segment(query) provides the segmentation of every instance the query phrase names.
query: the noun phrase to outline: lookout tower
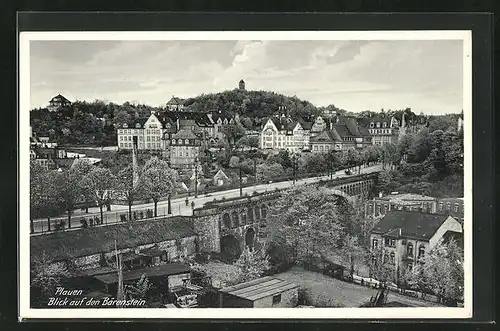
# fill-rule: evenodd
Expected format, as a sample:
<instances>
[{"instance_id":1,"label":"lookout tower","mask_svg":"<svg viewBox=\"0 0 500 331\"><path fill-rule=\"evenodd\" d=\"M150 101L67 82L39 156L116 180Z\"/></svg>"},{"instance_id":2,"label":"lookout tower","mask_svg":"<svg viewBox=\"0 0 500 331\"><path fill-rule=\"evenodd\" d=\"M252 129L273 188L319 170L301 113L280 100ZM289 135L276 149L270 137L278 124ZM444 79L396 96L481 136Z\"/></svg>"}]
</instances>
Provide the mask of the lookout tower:
<instances>
[{"instance_id":1,"label":"lookout tower","mask_svg":"<svg viewBox=\"0 0 500 331\"><path fill-rule=\"evenodd\" d=\"M239 82L239 89L241 90L245 90L245 83L243 79L242 78Z\"/></svg>"}]
</instances>

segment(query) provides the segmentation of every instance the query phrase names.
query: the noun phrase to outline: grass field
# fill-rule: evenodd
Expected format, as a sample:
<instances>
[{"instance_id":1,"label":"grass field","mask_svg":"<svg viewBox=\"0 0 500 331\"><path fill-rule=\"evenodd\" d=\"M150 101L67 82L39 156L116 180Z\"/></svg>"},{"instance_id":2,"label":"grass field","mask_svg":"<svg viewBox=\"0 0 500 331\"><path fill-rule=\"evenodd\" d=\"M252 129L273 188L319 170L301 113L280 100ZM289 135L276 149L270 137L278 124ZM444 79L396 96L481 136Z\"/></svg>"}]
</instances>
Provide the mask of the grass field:
<instances>
[{"instance_id":1,"label":"grass field","mask_svg":"<svg viewBox=\"0 0 500 331\"><path fill-rule=\"evenodd\" d=\"M275 277L292 282L299 285L301 289L305 291L310 305L321 307L348 307L355 308L370 300L371 296L376 294L377 290L332 278L319 273L305 270L298 267L295 267L285 272L273 276ZM388 295L387 302L392 302L396 301L412 307L433 307L441 305L430 302L390 292Z\"/></svg>"}]
</instances>

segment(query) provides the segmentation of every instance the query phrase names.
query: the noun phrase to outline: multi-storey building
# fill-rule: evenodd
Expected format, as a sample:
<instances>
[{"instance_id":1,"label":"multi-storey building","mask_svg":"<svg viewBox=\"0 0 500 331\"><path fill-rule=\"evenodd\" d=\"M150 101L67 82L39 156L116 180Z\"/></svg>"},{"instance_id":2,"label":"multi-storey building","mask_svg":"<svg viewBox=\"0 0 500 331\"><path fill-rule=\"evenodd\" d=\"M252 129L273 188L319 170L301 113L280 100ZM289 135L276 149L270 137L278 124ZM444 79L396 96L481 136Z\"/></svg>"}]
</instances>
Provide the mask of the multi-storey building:
<instances>
[{"instance_id":1,"label":"multi-storey building","mask_svg":"<svg viewBox=\"0 0 500 331\"><path fill-rule=\"evenodd\" d=\"M172 96L172 97L166 104L166 108L171 111L184 111L185 109L185 100L174 96Z\"/></svg>"},{"instance_id":2,"label":"multi-storey building","mask_svg":"<svg viewBox=\"0 0 500 331\"><path fill-rule=\"evenodd\" d=\"M49 102L49 104L47 108L50 111L56 111L60 109L61 108L67 107L71 105L71 102L63 96L60 94L58 94L58 95L52 98Z\"/></svg>"},{"instance_id":3,"label":"multi-storey building","mask_svg":"<svg viewBox=\"0 0 500 331\"><path fill-rule=\"evenodd\" d=\"M162 139L167 130L164 127L166 123L162 122L155 114L151 114L148 118L138 118L128 123L123 123L121 127L117 129L118 149L132 149L134 141L136 141L138 150L160 150L165 148L164 140Z\"/></svg>"},{"instance_id":4,"label":"multi-storey building","mask_svg":"<svg viewBox=\"0 0 500 331\"><path fill-rule=\"evenodd\" d=\"M374 218L379 218L384 216L391 211L416 211L424 213L447 215L450 215L463 224L464 214L464 205L463 198L438 198L410 193L403 193L401 194L392 194L385 196L378 197L366 202L365 207L365 217Z\"/></svg>"},{"instance_id":5,"label":"multi-storey building","mask_svg":"<svg viewBox=\"0 0 500 331\"><path fill-rule=\"evenodd\" d=\"M394 280L398 281L400 276L405 272L410 271L421 258L441 240L445 240L449 238L461 238L462 232L462 226L453 216L405 211L391 211L381 219L371 232L371 251L373 255L373 259L382 258L394 267ZM378 261L372 260L372 264Z\"/></svg>"},{"instance_id":6,"label":"multi-storey building","mask_svg":"<svg viewBox=\"0 0 500 331\"><path fill-rule=\"evenodd\" d=\"M398 193L378 197L366 202L365 207L365 217L374 218L382 217L391 211L417 211L425 213L436 213L436 198L412 193L407 193L397 194Z\"/></svg>"},{"instance_id":7,"label":"multi-storey building","mask_svg":"<svg viewBox=\"0 0 500 331\"><path fill-rule=\"evenodd\" d=\"M323 131L310 139L311 150L312 152L323 153L332 150L338 151L352 149L360 149L372 145L372 137L365 128L358 126L354 118L349 117L338 118L336 123L331 122L328 130Z\"/></svg>"},{"instance_id":8,"label":"multi-storey building","mask_svg":"<svg viewBox=\"0 0 500 331\"><path fill-rule=\"evenodd\" d=\"M459 220L463 223L464 215L464 198L442 198L438 199L437 198L437 202L436 213L446 215L450 215Z\"/></svg>"},{"instance_id":9,"label":"multi-storey building","mask_svg":"<svg viewBox=\"0 0 500 331\"><path fill-rule=\"evenodd\" d=\"M329 124L322 116L317 116L319 117L316 117L312 125L311 130L311 137L313 137L315 136L326 129L327 128Z\"/></svg>"},{"instance_id":10,"label":"multi-storey building","mask_svg":"<svg viewBox=\"0 0 500 331\"><path fill-rule=\"evenodd\" d=\"M172 167L177 168L188 168L193 166L199 157L200 153L201 144L201 140L192 130L186 129L182 129L176 133L172 135L170 142L170 163Z\"/></svg>"},{"instance_id":11,"label":"multi-storey building","mask_svg":"<svg viewBox=\"0 0 500 331\"><path fill-rule=\"evenodd\" d=\"M293 120L288 116L283 115L280 117L274 117L267 119L262 129L260 136L260 145L261 149L276 149L287 150L291 152L300 152L309 149L309 141L311 125L307 123Z\"/></svg>"},{"instance_id":12,"label":"multi-storey building","mask_svg":"<svg viewBox=\"0 0 500 331\"><path fill-rule=\"evenodd\" d=\"M383 145L389 143L396 143L400 136L400 126L398 122L395 118L391 116L387 116L382 113L364 121L365 125L369 132L372 137L372 145Z\"/></svg>"}]
</instances>

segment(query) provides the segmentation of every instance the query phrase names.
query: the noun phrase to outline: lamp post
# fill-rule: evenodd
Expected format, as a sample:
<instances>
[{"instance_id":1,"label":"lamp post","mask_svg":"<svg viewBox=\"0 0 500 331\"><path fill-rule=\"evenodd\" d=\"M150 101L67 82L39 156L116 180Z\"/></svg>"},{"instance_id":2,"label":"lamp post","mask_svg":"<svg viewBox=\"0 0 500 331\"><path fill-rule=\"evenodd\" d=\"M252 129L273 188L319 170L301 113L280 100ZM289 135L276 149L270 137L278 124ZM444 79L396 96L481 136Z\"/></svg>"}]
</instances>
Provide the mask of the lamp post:
<instances>
[{"instance_id":1,"label":"lamp post","mask_svg":"<svg viewBox=\"0 0 500 331\"><path fill-rule=\"evenodd\" d=\"M242 191L242 175L241 164L239 167L239 186L240 196L244 195L243 194Z\"/></svg>"},{"instance_id":2,"label":"lamp post","mask_svg":"<svg viewBox=\"0 0 500 331\"><path fill-rule=\"evenodd\" d=\"M195 184L194 182L195 189L195 193L194 197L197 198L198 190L198 165L199 161L197 157L195 160Z\"/></svg>"}]
</instances>

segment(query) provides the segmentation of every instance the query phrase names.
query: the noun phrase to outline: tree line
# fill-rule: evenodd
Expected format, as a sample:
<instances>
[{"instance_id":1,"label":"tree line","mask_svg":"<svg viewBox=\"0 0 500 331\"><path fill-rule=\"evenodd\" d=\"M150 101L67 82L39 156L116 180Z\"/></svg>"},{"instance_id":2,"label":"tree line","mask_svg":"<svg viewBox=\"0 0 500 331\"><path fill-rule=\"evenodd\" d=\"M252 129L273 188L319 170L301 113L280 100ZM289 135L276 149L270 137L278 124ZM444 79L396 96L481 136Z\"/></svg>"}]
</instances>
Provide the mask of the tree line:
<instances>
[{"instance_id":1,"label":"tree line","mask_svg":"<svg viewBox=\"0 0 500 331\"><path fill-rule=\"evenodd\" d=\"M154 216L157 217L157 203L164 198L170 198L177 188L178 176L177 172L169 167L167 162L157 157L153 156L146 161L138 170L138 179L135 184L132 166L128 165L114 174L109 168L101 166L95 166L85 162L78 162L68 169L63 171L46 170L35 162L31 161L30 170L30 205L31 219L58 215L64 211L67 213L68 227L71 227L71 216L77 205L83 205L88 211L88 207L95 204L100 208L101 220L103 220L104 207L110 208L111 200L118 197L126 200L129 207L129 219L133 219L131 209L133 202L142 199L151 199L154 203Z\"/></svg>"}]
</instances>

